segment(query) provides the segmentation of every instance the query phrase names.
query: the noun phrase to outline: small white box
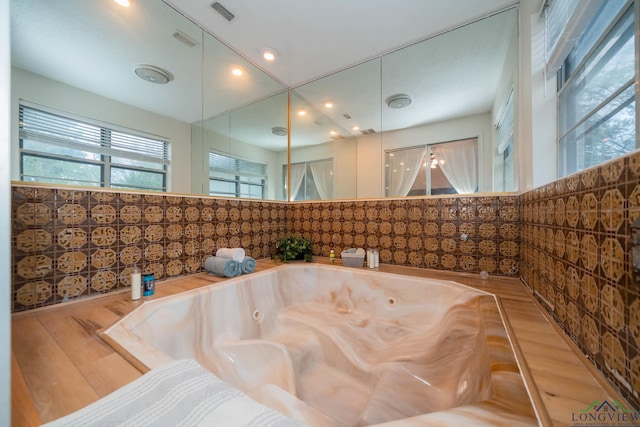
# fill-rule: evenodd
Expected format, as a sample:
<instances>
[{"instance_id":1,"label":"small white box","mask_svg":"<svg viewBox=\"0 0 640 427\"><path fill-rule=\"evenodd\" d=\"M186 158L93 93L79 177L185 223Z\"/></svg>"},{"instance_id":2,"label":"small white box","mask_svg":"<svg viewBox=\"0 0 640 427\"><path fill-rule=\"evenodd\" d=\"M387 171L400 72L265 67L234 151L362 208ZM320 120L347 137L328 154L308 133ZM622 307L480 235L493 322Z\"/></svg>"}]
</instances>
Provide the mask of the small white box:
<instances>
[{"instance_id":1,"label":"small white box","mask_svg":"<svg viewBox=\"0 0 640 427\"><path fill-rule=\"evenodd\" d=\"M362 267L364 259L364 253L350 253L342 250L341 255L343 266L352 267Z\"/></svg>"}]
</instances>

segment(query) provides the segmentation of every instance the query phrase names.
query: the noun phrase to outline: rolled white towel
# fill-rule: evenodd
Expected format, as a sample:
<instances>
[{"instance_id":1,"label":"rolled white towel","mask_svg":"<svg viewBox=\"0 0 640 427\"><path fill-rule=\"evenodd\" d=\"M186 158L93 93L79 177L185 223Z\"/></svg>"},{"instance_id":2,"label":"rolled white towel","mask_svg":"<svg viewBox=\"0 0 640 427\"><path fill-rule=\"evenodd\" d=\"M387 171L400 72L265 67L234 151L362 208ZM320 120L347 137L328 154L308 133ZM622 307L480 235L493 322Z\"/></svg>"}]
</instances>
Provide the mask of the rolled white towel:
<instances>
[{"instance_id":1,"label":"rolled white towel","mask_svg":"<svg viewBox=\"0 0 640 427\"><path fill-rule=\"evenodd\" d=\"M245 250L242 248L221 248L216 251L216 256L224 258L232 259L241 263L245 257Z\"/></svg>"}]
</instances>

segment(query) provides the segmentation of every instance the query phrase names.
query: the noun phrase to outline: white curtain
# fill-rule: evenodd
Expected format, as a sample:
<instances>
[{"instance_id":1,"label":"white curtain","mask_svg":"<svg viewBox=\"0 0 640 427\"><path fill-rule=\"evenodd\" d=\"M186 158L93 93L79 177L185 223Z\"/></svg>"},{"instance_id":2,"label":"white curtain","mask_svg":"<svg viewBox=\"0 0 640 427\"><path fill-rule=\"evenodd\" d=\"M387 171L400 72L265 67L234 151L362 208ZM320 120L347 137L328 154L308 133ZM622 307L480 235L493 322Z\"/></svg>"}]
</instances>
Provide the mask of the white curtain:
<instances>
[{"instance_id":1,"label":"white curtain","mask_svg":"<svg viewBox=\"0 0 640 427\"><path fill-rule=\"evenodd\" d=\"M413 185L419 172L421 166L424 162L426 153L423 146L418 148L394 151L386 154L387 180L388 189L386 195L390 197L401 196L407 196Z\"/></svg>"},{"instance_id":2,"label":"white curtain","mask_svg":"<svg viewBox=\"0 0 640 427\"><path fill-rule=\"evenodd\" d=\"M333 199L333 160L328 160L324 161L313 162L309 164L316 187L322 200Z\"/></svg>"},{"instance_id":3,"label":"white curtain","mask_svg":"<svg viewBox=\"0 0 640 427\"><path fill-rule=\"evenodd\" d=\"M305 172L306 166L303 162L298 164L291 164L290 167L291 175L290 180L291 190L290 201L296 200L296 198L301 188Z\"/></svg>"},{"instance_id":4,"label":"white curtain","mask_svg":"<svg viewBox=\"0 0 640 427\"><path fill-rule=\"evenodd\" d=\"M463 140L439 144L430 146L430 150L434 155L443 173L459 194L467 194L476 192L478 184L477 180L478 172L477 137L472 139Z\"/></svg>"}]
</instances>

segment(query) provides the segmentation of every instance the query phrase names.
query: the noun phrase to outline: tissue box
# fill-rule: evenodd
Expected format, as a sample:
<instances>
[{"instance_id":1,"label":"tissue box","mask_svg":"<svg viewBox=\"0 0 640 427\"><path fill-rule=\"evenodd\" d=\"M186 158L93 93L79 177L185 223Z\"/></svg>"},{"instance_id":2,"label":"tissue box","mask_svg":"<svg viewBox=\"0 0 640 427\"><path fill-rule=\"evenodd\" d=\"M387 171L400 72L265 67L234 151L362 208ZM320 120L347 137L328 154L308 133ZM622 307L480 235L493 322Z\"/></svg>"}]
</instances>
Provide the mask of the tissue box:
<instances>
[{"instance_id":1,"label":"tissue box","mask_svg":"<svg viewBox=\"0 0 640 427\"><path fill-rule=\"evenodd\" d=\"M341 255L343 266L352 267L362 267L365 254L363 250L362 253L350 253L346 251L341 251Z\"/></svg>"}]
</instances>

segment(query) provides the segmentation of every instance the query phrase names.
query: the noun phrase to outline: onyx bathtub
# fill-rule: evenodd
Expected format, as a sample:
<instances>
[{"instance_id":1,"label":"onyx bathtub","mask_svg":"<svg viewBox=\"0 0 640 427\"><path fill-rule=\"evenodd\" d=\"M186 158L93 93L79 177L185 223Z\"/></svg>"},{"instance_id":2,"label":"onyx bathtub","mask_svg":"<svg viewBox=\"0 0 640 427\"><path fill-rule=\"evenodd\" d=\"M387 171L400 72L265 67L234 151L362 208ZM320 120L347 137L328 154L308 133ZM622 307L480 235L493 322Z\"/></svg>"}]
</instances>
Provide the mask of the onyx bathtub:
<instances>
[{"instance_id":1,"label":"onyx bathtub","mask_svg":"<svg viewBox=\"0 0 640 427\"><path fill-rule=\"evenodd\" d=\"M498 301L493 295L450 281L427 279L335 266L293 263L168 297L146 302L102 333L102 337L141 369L152 369L175 359L190 358L261 403L311 426L358 426L383 424L387 426L464 425L481 422L491 425L538 425L537 419L505 328Z\"/></svg>"}]
</instances>

